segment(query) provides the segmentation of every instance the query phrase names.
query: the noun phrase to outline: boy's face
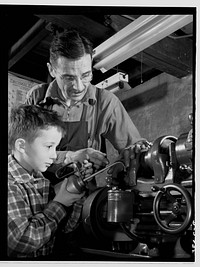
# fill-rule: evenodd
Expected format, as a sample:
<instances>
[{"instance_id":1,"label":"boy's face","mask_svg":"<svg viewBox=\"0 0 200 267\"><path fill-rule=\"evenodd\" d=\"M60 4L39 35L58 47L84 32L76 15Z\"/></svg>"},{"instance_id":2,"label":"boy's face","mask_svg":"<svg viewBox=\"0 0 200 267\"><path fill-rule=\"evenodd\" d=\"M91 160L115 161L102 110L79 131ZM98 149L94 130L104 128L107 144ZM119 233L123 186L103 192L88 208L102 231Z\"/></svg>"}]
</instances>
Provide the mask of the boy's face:
<instances>
[{"instance_id":1,"label":"boy's face","mask_svg":"<svg viewBox=\"0 0 200 267\"><path fill-rule=\"evenodd\" d=\"M56 148L58 145L62 137L62 135L61 131L59 132L57 128L51 126L47 129L43 130L39 130L38 135L35 140L31 143L26 142L25 145L25 152L23 155L23 159L22 166L26 169L31 172L34 170L43 172L47 170L47 169L53 162L56 158L57 156L56 152Z\"/></svg>"}]
</instances>

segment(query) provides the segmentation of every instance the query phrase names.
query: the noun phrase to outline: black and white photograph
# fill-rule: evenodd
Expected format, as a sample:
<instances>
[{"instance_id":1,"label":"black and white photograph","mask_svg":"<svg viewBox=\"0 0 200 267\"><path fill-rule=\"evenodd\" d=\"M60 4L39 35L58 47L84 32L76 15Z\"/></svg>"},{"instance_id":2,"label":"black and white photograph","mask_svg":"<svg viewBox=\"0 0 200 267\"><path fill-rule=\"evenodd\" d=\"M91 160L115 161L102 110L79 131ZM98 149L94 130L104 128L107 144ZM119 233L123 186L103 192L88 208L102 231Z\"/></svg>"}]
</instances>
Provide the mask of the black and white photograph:
<instances>
[{"instance_id":1,"label":"black and white photograph","mask_svg":"<svg viewBox=\"0 0 200 267\"><path fill-rule=\"evenodd\" d=\"M197 259L196 237L197 196L197 160L195 146L196 142L197 102L197 14L198 8L190 3L183 5L142 5L138 4L99 5L53 4L0 4L2 32L2 74L3 78L1 104L4 110L2 114L3 128L7 129L1 154L2 197L2 225L0 263L17 263L94 264L141 264L174 263L195 264ZM8 134L8 146L5 142Z\"/></svg>"}]
</instances>

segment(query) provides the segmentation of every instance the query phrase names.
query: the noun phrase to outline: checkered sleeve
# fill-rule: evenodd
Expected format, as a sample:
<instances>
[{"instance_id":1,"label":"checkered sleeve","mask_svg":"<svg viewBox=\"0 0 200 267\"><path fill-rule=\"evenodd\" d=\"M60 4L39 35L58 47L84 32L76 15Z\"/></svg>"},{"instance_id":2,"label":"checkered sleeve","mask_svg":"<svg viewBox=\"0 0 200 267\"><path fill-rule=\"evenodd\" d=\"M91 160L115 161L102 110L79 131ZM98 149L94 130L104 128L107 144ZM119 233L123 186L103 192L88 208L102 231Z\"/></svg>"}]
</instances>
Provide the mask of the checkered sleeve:
<instances>
[{"instance_id":1,"label":"checkered sleeve","mask_svg":"<svg viewBox=\"0 0 200 267\"><path fill-rule=\"evenodd\" d=\"M76 229L78 226L80 222L82 212L83 204L86 198L87 197L84 197L82 198L78 201L75 203L74 203L72 212L69 217L65 226L64 227L63 232L68 233Z\"/></svg>"},{"instance_id":2,"label":"checkered sleeve","mask_svg":"<svg viewBox=\"0 0 200 267\"><path fill-rule=\"evenodd\" d=\"M61 204L54 201L49 202L41 211L34 213L30 204L24 197L18 186L14 184L9 184L8 193L8 254L12 256L20 253L23 254L30 254L42 247L51 240L57 229L59 223L66 215L65 208Z\"/></svg>"}]
</instances>

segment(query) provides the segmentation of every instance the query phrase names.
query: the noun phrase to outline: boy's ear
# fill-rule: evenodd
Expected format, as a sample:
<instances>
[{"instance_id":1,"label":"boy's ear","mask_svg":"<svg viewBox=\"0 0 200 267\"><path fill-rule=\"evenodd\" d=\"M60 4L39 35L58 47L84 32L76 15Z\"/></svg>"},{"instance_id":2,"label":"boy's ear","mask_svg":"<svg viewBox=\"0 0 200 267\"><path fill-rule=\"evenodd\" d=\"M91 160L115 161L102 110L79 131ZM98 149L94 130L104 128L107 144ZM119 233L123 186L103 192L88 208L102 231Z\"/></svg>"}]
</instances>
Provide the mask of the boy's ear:
<instances>
[{"instance_id":1,"label":"boy's ear","mask_svg":"<svg viewBox=\"0 0 200 267\"><path fill-rule=\"evenodd\" d=\"M51 64L51 63L48 62L47 65L47 67L51 76L54 78L55 78L55 71Z\"/></svg>"},{"instance_id":2,"label":"boy's ear","mask_svg":"<svg viewBox=\"0 0 200 267\"><path fill-rule=\"evenodd\" d=\"M15 142L15 146L16 150L17 150L22 153L24 153L25 149L25 140L21 138L17 139Z\"/></svg>"}]
</instances>

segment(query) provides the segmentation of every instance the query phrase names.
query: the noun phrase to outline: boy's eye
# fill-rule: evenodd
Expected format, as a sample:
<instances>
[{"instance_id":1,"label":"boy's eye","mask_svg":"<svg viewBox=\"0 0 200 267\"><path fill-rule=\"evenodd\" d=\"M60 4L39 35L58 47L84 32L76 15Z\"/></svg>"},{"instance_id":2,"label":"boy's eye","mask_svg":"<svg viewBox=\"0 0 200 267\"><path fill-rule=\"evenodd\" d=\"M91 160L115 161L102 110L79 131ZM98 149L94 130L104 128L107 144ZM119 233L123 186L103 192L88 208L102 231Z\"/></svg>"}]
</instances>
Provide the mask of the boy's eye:
<instances>
[{"instance_id":1,"label":"boy's eye","mask_svg":"<svg viewBox=\"0 0 200 267\"><path fill-rule=\"evenodd\" d=\"M50 149L52 146L53 145L50 145L46 147Z\"/></svg>"}]
</instances>

